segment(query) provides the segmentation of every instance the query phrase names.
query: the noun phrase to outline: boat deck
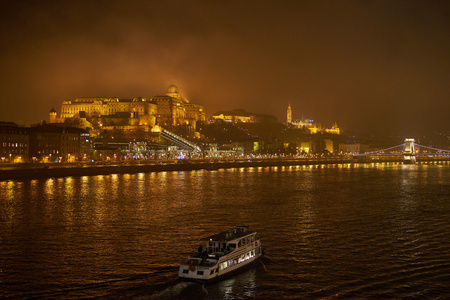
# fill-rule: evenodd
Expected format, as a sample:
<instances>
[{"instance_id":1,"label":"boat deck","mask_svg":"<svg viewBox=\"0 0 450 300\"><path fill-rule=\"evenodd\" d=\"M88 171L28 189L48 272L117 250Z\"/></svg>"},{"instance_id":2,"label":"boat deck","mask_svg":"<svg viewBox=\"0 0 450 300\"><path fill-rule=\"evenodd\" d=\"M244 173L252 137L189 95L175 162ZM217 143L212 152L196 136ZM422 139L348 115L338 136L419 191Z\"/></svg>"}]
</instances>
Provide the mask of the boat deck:
<instances>
[{"instance_id":1,"label":"boat deck","mask_svg":"<svg viewBox=\"0 0 450 300\"><path fill-rule=\"evenodd\" d=\"M237 239L241 237L242 237L256 233L255 231L249 231L247 226L240 226L233 229L223 232L207 237L198 240L201 241L205 241L222 242L226 242Z\"/></svg>"}]
</instances>

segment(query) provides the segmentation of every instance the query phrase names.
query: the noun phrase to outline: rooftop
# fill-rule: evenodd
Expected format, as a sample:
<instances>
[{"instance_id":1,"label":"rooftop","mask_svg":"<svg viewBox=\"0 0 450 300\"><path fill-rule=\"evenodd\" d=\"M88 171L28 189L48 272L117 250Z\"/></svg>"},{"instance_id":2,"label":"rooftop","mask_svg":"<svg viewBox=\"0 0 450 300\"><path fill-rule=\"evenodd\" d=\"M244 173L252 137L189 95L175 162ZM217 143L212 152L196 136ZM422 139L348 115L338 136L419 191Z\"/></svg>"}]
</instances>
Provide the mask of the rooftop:
<instances>
[{"instance_id":1,"label":"rooftop","mask_svg":"<svg viewBox=\"0 0 450 300\"><path fill-rule=\"evenodd\" d=\"M226 231L207 237L200 239L200 241L216 241L225 242L237 239L245 236L250 235L255 233L255 231L250 231L248 227L246 226L238 226L233 229Z\"/></svg>"}]
</instances>

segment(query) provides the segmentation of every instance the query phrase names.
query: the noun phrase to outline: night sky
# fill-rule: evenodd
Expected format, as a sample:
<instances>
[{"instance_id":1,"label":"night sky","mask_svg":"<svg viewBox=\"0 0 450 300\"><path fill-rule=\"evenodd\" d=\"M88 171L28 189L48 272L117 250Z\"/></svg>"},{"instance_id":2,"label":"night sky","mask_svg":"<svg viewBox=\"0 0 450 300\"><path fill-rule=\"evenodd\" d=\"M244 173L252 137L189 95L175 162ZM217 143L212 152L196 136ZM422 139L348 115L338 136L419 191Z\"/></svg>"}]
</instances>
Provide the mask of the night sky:
<instances>
[{"instance_id":1,"label":"night sky","mask_svg":"<svg viewBox=\"0 0 450 300\"><path fill-rule=\"evenodd\" d=\"M276 115L280 122L285 122L287 105L291 104L294 118L310 118L328 127L337 122L343 130L367 132L385 130L400 134L408 134L423 128L448 132L450 123L450 1L300 1L67 1L10 1L0 1L0 86L1 90L0 121L11 121L27 125L48 119L48 113L53 106L59 113L62 101L83 97L149 97L165 94L170 84L176 84L187 99L205 106L208 116L220 110L244 109L256 113Z\"/></svg>"}]
</instances>

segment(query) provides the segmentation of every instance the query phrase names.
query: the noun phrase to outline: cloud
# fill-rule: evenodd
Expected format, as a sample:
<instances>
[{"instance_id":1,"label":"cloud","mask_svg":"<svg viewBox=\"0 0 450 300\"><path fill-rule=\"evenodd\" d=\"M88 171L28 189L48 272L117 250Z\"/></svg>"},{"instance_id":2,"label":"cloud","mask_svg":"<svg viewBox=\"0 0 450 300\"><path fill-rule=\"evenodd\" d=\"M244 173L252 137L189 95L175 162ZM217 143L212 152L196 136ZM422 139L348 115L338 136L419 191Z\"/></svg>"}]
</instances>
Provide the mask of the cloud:
<instances>
[{"instance_id":1,"label":"cloud","mask_svg":"<svg viewBox=\"0 0 450 300\"><path fill-rule=\"evenodd\" d=\"M51 107L59 108L61 101L86 96L148 97L165 93L169 84L176 84L189 100L205 105L208 115L220 110L240 108L259 113L273 114L284 122L287 105L291 103L295 117L308 117L329 126L336 121L349 129L359 128L397 130L434 124L436 128L448 126L447 118L449 89L448 82L449 67L449 4L432 1L426 4L413 1L401 2L379 1L372 3L353 1L275 2L255 1L174 1L169 3L157 1L81 1L62 3L42 1L27 3L13 3L2 13L0 46L1 85L5 101L1 102L0 119L30 123L46 118Z\"/></svg>"}]
</instances>

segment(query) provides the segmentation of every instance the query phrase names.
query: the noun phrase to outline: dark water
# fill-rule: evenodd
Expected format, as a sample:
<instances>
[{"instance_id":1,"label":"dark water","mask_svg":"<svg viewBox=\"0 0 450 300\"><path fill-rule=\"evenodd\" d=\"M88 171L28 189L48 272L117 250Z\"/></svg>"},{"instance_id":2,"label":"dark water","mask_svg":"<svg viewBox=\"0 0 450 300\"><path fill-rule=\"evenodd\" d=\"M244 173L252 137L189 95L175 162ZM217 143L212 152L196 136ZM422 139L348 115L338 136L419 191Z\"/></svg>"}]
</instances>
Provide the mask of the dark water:
<instances>
[{"instance_id":1,"label":"dark water","mask_svg":"<svg viewBox=\"0 0 450 300\"><path fill-rule=\"evenodd\" d=\"M210 171L172 172L125 175L56 178L40 180L0 182L0 298L70 299L87 298L122 299L271 299L381 298L450 299L450 165L362 165L349 165L256 168ZM255 267L230 279L206 286L177 281L178 265L190 252L198 247L197 239L242 224L249 225L259 233L266 250L266 258Z\"/></svg>"}]
</instances>

